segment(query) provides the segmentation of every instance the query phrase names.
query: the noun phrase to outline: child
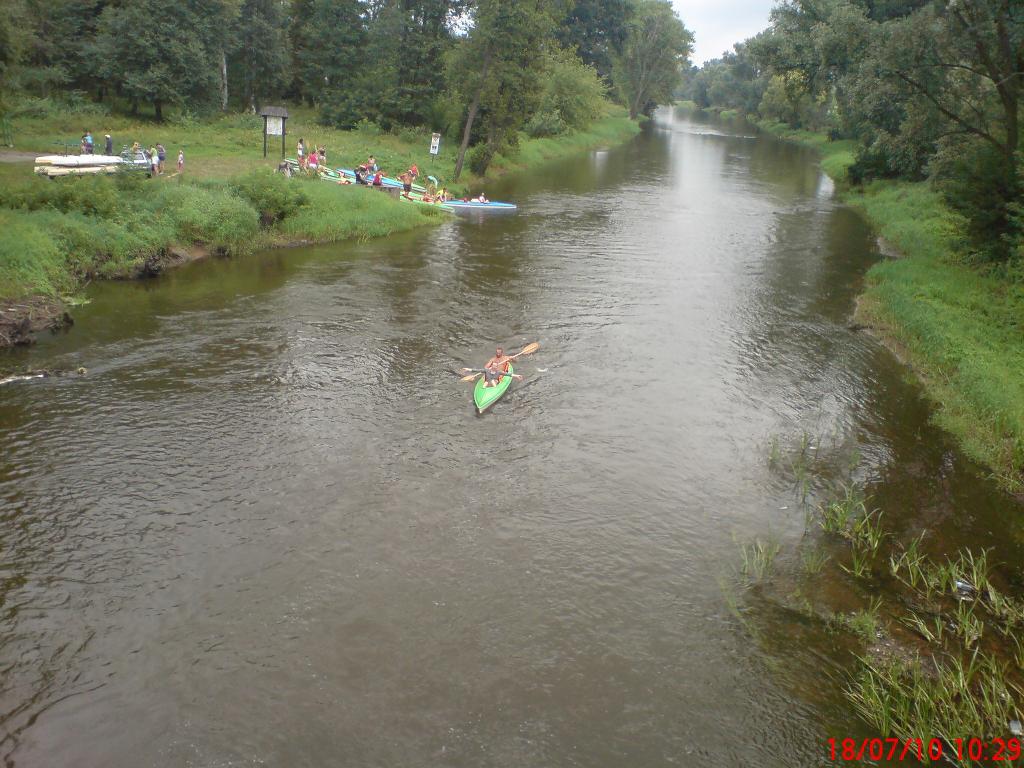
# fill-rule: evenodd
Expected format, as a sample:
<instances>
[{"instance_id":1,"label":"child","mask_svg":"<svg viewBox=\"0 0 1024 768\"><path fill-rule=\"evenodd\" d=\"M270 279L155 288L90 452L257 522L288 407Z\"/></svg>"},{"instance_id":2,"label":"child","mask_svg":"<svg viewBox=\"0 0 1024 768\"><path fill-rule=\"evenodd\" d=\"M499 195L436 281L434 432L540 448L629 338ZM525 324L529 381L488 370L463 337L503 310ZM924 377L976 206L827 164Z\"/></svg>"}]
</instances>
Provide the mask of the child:
<instances>
[{"instance_id":1,"label":"child","mask_svg":"<svg viewBox=\"0 0 1024 768\"><path fill-rule=\"evenodd\" d=\"M177 173L181 174L183 171L185 160L183 149L179 149L178 157L177 162Z\"/></svg>"}]
</instances>

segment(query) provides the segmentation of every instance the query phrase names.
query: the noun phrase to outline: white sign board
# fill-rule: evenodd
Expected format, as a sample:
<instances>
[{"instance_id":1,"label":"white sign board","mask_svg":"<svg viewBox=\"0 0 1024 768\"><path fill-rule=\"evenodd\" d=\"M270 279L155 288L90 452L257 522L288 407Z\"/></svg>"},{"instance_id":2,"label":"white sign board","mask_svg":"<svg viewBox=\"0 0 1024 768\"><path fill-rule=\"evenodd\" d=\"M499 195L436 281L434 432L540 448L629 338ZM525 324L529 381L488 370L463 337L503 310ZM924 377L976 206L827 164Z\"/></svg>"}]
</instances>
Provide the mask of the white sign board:
<instances>
[{"instance_id":1,"label":"white sign board","mask_svg":"<svg viewBox=\"0 0 1024 768\"><path fill-rule=\"evenodd\" d=\"M430 154L434 155L438 154L441 135L438 133L433 133L432 136L430 150Z\"/></svg>"},{"instance_id":2,"label":"white sign board","mask_svg":"<svg viewBox=\"0 0 1024 768\"><path fill-rule=\"evenodd\" d=\"M283 134L283 126L284 122L282 117L267 116L266 119L266 131L267 135L280 136Z\"/></svg>"}]
</instances>

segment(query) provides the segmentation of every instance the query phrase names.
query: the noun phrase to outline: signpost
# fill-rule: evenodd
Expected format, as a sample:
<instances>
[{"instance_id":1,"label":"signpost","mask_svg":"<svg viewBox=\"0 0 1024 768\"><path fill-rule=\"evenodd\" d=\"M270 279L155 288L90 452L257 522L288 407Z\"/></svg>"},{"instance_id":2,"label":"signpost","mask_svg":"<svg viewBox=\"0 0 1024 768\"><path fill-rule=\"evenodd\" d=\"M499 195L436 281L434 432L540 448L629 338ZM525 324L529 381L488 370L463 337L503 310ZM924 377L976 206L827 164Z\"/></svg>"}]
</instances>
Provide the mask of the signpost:
<instances>
[{"instance_id":1,"label":"signpost","mask_svg":"<svg viewBox=\"0 0 1024 768\"><path fill-rule=\"evenodd\" d=\"M286 108L268 106L263 108L260 114L264 120L263 143L263 153L265 158L267 155L267 136L281 136L281 154L282 160L285 156L286 126L286 121L289 115Z\"/></svg>"},{"instance_id":2,"label":"signpost","mask_svg":"<svg viewBox=\"0 0 1024 768\"><path fill-rule=\"evenodd\" d=\"M441 134L437 133L432 134L430 149L430 154L434 156L438 155Z\"/></svg>"}]
</instances>

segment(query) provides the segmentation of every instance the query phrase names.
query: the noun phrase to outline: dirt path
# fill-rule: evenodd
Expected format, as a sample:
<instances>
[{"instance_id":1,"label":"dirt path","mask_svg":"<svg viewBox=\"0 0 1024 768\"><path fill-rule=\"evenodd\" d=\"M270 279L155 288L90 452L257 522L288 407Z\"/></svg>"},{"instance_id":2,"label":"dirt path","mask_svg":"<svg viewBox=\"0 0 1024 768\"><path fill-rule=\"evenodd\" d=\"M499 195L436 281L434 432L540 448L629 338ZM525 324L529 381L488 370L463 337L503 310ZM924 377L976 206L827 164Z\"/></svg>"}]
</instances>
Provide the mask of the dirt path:
<instances>
[{"instance_id":1,"label":"dirt path","mask_svg":"<svg viewBox=\"0 0 1024 768\"><path fill-rule=\"evenodd\" d=\"M0 150L0 162L10 163L27 162L34 161L36 157L40 156L40 153L27 152L10 150Z\"/></svg>"}]
</instances>

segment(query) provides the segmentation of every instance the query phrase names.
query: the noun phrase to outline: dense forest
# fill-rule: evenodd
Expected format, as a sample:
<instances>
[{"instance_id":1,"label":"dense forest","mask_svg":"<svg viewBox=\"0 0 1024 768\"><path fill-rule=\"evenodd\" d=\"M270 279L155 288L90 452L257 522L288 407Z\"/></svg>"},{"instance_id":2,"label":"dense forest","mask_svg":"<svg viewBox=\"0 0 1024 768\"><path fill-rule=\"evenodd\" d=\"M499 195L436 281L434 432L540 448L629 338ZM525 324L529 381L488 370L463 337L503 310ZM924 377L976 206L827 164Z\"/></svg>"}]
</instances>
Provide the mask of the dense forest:
<instances>
[{"instance_id":1,"label":"dense forest","mask_svg":"<svg viewBox=\"0 0 1024 768\"><path fill-rule=\"evenodd\" d=\"M1024 4L1018 0L784 0L774 7L769 28L713 61L687 71L680 95L702 107L734 111L758 119L825 133L831 138L857 141L857 157L847 174L854 185L879 178L929 179L963 220L961 249L965 256L1017 281L1024 280L1024 190L1020 136L1024 90Z\"/></svg>"},{"instance_id":2,"label":"dense forest","mask_svg":"<svg viewBox=\"0 0 1024 768\"><path fill-rule=\"evenodd\" d=\"M459 168L465 158L475 172L483 174L494 155L514 148L518 135L551 136L585 126L602 112L608 98L626 105L634 118L671 99L694 40L666 0L183 0L170 3L146 0L7 0L0 24L0 93L7 94L0 108L12 114L26 99L87 100L136 113L144 111L163 121L171 112L193 116L232 109L253 109L282 100L314 106L325 124L344 128L370 121L385 130L420 125L460 139Z\"/></svg>"}]
</instances>

